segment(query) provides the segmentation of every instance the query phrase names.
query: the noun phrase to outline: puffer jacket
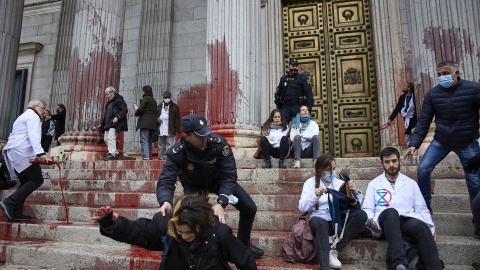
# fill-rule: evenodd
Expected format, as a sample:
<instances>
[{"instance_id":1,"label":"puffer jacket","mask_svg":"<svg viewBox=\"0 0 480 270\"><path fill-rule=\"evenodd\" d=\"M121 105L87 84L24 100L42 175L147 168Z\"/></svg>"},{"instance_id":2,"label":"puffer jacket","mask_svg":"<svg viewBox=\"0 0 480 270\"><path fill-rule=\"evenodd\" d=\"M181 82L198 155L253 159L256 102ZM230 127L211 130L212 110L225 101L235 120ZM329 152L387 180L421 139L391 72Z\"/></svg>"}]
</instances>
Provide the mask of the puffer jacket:
<instances>
[{"instance_id":1,"label":"puffer jacket","mask_svg":"<svg viewBox=\"0 0 480 270\"><path fill-rule=\"evenodd\" d=\"M433 118L435 117L436 130L435 131L434 139L446 146L456 148L463 148L479 138L479 119L480 97L480 85L476 82L458 79L457 84L452 87L447 88L437 85L428 92L424 99L421 114L410 142L410 146L413 146L418 149L426 136Z\"/></svg>"}]
</instances>

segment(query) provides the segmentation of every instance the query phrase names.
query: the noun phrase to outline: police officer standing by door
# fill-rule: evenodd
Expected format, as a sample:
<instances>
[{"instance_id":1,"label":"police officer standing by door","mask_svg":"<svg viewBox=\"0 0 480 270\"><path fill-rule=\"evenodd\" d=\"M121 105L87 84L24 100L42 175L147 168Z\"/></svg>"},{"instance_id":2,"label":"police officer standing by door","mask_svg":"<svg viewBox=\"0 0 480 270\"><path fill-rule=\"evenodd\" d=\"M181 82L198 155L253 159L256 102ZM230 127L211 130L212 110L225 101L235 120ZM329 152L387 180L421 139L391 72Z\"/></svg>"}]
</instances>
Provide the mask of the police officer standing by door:
<instances>
[{"instance_id":1,"label":"police officer standing by door","mask_svg":"<svg viewBox=\"0 0 480 270\"><path fill-rule=\"evenodd\" d=\"M308 81L307 77L298 73L298 60L293 58L289 60L289 71L287 75L281 77L280 82L275 93L275 103L278 109L281 109L282 115L287 123L288 123L297 115L299 106L302 105L306 105L311 113L314 102L312 88Z\"/></svg>"},{"instance_id":2,"label":"police officer standing by door","mask_svg":"<svg viewBox=\"0 0 480 270\"><path fill-rule=\"evenodd\" d=\"M215 215L219 218L220 222L225 223L224 210L228 204L232 204L240 213L237 237L247 246L255 258L262 256L264 252L250 243L250 238L257 207L249 195L237 182L237 172L235 160L230 146L222 136L215 134L208 128L206 119L198 115L186 115L181 120L182 128L184 135L167 151L166 160L157 184L157 198L160 205L159 213L172 212L173 197L177 175L183 187L185 196L196 193L214 193L218 195L217 204L212 207Z\"/></svg>"}]
</instances>

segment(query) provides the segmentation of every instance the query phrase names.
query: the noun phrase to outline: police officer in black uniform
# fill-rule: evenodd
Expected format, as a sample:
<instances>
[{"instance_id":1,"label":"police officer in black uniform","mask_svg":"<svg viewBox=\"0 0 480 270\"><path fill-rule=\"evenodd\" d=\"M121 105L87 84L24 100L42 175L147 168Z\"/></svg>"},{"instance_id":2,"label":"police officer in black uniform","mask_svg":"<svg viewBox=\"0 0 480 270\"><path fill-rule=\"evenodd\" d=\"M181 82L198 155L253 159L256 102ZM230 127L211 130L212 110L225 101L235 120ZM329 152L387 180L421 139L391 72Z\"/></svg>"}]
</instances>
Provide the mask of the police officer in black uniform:
<instances>
[{"instance_id":1,"label":"police officer in black uniform","mask_svg":"<svg viewBox=\"0 0 480 270\"><path fill-rule=\"evenodd\" d=\"M298 73L298 60L293 58L289 60L289 71L287 75L281 77L280 82L275 93L275 103L281 111L283 117L288 124L294 116L296 116L300 105L306 105L310 112L314 104L312 88L308 82L308 77Z\"/></svg>"},{"instance_id":2,"label":"police officer in black uniform","mask_svg":"<svg viewBox=\"0 0 480 270\"><path fill-rule=\"evenodd\" d=\"M255 258L262 256L264 252L250 243L251 232L257 208L252 199L237 182L237 172L235 160L230 146L222 136L215 134L209 129L205 118L198 115L186 115L181 120L184 135L167 152L167 157L157 184L157 198L160 205L160 212L164 215L172 210L173 196L175 189L175 184L178 176L183 187L185 196L196 193L214 193L218 195L217 203L213 208L214 214L219 217L220 222L225 223L224 208L230 203L240 211L240 217L237 237L249 248Z\"/></svg>"}]
</instances>

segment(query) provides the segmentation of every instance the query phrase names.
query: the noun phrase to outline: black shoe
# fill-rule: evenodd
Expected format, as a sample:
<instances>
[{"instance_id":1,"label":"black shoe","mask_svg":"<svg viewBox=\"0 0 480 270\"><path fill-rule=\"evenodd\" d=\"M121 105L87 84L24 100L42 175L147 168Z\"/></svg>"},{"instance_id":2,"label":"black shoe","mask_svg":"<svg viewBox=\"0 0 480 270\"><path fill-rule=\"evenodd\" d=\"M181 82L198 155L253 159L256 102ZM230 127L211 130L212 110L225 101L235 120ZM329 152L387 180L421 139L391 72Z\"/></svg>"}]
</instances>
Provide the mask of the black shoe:
<instances>
[{"instance_id":1,"label":"black shoe","mask_svg":"<svg viewBox=\"0 0 480 270\"><path fill-rule=\"evenodd\" d=\"M284 165L284 160L279 160L279 168L284 169L287 167Z\"/></svg>"},{"instance_id":2,"label":"black shoe","mask_svg":"<svg viewBox=\"0 0 480 270\"><path fill-rule=\"evenodd\" d=\"M262 167L265 168L272 168L271 161L269 158L267 161L266 159L266 164Z\"/></svg>"},{"instance_id":3,"label":"black shoe","mask_svg":"<svg viewBox=\"0 0 480 270\"><path fill-rule=\"evenodd\" d=\"M14 215L15 222L16 221L28 221L32 218L31 217L30 215L25 215L21 214L19 215Z\"/></svg>"},{"instance_id":4,"label":"black shoe","mask_svg":"<svg viewBox=\"0 0 480 270\"><path fill-rule=\"evenodd\" d=\"M110 154L105 158L104 159L105 161L114 160L115 160L115 156Z\"/></svg>"},{"instance_id":5,"label":"black shoe","mask_svg":"<svg viewBox=\"0 0 480 270\"><path fill-rule=\"evenodd\" d=\"M472 262L472 267L476 270L480 270L480 263L476 262L474 262L473 264Z\"/></svg>"},{"instance_id":6,"label":"black shoe","mask_svg":"<svg viewBox=\"0 0 480 270\"><path fill-rule=\"evenodd\" d=\"M252 254L254 258L258 258L262 256L264 253L265 252L261 249L256 247L252 244L250 244L247 248L249 249Z\"/></svg>"},{"instance_id":7,"label":"black shoe","mask_svg":"<svg viewBox=\"0 0 480 270\"><path fill-rule=\"evenodd\" d=\"M120 156L119 154L115 154L115 160L118 160Z\"/></svg>"},{"instance_id":8,"label":"black shoe","mask_svg":"<svg viewBox=\"0 0 480 270\"><path fill-rule=\"evenodd\" d=\"M427 207L430 212L431 215L433 215L433 211L430 204L427 204Z\"/></svg>"},{"instance_id":9,"label":"black shoe","mask_svg":"<svg viewBox=\"0 0 480 270\"><path fill-rule=\"evenodd\" d=\"M13 216L13 210L9 207L2 201L0 203L0 208L4 211L7 221L13 221L15 220Z\"/></svg>"},{"instance_id":10,"label":"black shoe","mask_svg":"<svg viewBox=\"0 0 480 270\"><path fill-rule=\"evenodd\" d=\"M478 229L475 229L474 234L474 238L476 239L480 239L480 235L477 230Z\"/></svg>"}]
</instances>

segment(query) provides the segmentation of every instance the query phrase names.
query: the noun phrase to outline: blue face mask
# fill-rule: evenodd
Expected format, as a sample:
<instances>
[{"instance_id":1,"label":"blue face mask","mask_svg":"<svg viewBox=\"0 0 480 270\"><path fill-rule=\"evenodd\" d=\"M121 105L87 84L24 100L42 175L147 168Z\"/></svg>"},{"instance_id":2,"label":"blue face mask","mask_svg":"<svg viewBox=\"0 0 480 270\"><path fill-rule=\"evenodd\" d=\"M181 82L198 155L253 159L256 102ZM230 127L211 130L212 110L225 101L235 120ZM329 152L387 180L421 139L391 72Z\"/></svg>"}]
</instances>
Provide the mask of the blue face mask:
<instances>
[{"instance_id":1,"label":"blue face mask","mask_svg":"<svg viewBox=\"0 0 480 270\"><path fill-rule=\"evenodd\" d=\"M330 182L329 183L333 181L334 178L335 180L335 171L331 172L327 171L326 170L325 175L323 178L326 182Z\"/></svg>"},{"instance_id":2,"label":"blue face mask","mask_svg":"<svg viewBox=\"0 0 480 270\"><path fill-rule=\"evenodd\" d=\"M448 75L440 76L439 79L439 83L442 87L447 88L448 88L454 83L454 79L452 78L452 74Z\"/></svg>"}]
</instances>

